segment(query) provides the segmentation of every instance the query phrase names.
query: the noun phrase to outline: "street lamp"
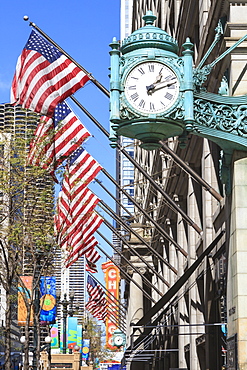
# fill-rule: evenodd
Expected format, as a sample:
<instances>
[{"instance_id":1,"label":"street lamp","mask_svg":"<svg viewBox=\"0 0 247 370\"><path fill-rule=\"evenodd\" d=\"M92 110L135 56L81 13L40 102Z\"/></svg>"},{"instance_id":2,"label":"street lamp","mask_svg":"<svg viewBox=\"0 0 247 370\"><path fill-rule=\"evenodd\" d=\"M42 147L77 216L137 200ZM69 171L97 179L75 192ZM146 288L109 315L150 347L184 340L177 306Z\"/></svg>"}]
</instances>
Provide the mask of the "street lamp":
<instances>
[{"instance_id":1,"label":"street lamp","mask_svg":"<svg viewBox=\"0 0 247 370\"><path fill-rule=\"evenodd\" d=\"M56 302L58 304L62 306L63 329L63 354L66 354L67 343L66 342L67 322L67 316L72 317L74 313L75 312L73 307L74 297L74 291L71 291L69 294L69 299L67 299L67 293L64 293L63 300L61 300L61 292L58 290L56 294L57 299ZM78 303L77 306L74 308L77 309L79 308Z\"/></svg>"},{"instance_id":2,"label":"street lamp","mask_svg":"<svg viewBox=\"0 0 247 370\"><path fill-rule=\"evenodd\" d=\"M41 265L41 261L44 256L43 252L39 249L37 248L35 252L36 268L35 266L34 276L34 280L35 286L34 291L33 312L33 355L32 366L33 370L37 370L38 366L39 359L37 358L38 336L38 327L40 324L40 281Z\"/></svg>"},{"instance_id":3,"label":"street lamp","mask_svg":"<svg viewBox=\"0 0 247 370\"><path fill-rule=\"evenodd\" d=\"M42 348L42 350L46 348L47 353L48 357L48 369L50 370L51 368L51 346L52 338L48 335L49 336L45 337L45 343L46 343Z\"/></svg>"},{"instance_id":4,"label":"street lamp","mask_svg":"<svg viewBox=\"0 0 247 370\"><path fill-rule=\"evenodd\" d=\"M82 324L81 339L81 346L80 361L80 367L82 367L83 363L82 365L83 350L83 335L84 331L88 330L87 329L87 325L86 324L84 329L83 326L83 322Z\"/></svg>"},{"instance_id":5,"label":"street lamp","mask_svg":"<svg viewBox=\"0 0 247 370\"><path fill-rule=\"evenodd\" d=\"M23 356L24 358L24 344L26 340L25 336L21 336L20 338L20 342L22 346L21 347L21 353L22 351L21 356L21 361L22 367L24 362Z\"/></svg>"}]
</instances>

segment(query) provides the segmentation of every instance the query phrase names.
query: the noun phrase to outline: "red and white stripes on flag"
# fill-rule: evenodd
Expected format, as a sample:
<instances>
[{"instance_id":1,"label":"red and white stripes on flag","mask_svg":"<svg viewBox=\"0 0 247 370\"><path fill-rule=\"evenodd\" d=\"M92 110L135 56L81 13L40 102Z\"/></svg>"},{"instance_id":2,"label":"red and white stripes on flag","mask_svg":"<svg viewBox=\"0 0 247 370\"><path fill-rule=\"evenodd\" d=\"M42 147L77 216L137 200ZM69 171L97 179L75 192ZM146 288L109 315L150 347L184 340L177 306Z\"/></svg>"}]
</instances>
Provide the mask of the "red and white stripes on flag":
<instances>
[{"instance_id":1,"label":"red and white stripes on flag","mask_svg":"<svg viewBox=\"0 0 247 370\"><path fill-rule=\"evenodd\" d=\"M86 74L55 47L47 41L40 35L33 30L17 62L16 69L11 88L11 103L16 105L19 104L24 108L29 109L47 116L52 117L57 104L63 101L69 96L76 92L80 88L91 78Z\"/></svg>"},{"instance_id":2,"label":"red and white stripes on flag","mask_svg":"<svg viewBox=\"0 0 247 370\"><path fill-rule=\"evenodd\" d=\"M71 155L66 166L62 185L62 189L59 195L57 206L57 214L55 217L55 230L57 235L67 233L68 228L74 224L75 227L81 222L86 220L99 200L87 187L87 186L96 176L102 167L99 164L86 150L80 147Z\"/></svg>"},{"instance_id":3,"label":"red and white stripes on flag","mask_svg":"<svg viewBox=\"0 0 247 370\"><path fill-rule=\"evenodd\" d=\"M87 281L87 289L89 296L89 300L87 304L86 303L86 308L94 317L99 319L105 321L107 314L107 303L105 298L105 294L103 290L95 280L89 275Z\"/></svg>"},{"instance_id":4,"label":"red and white stripes on flag","mask_svg":"<svg viewBox=\"0 0 247 370\"><path fill-rule=\"evenodd\" d=\"M82 190L95 178L98 173L102 168L96 160L82 147L80 147L69 157L68 162L65 173L64 182L64 191L69 191L70 196L73 198L79 195Z\"/></svg>"},{"instance_id":5,"label":"red and white stripes on flag","mask_svg":"<svg viewBox=\"0 0 247 370\"><path fill-rule=\"evenodd\" d=\"M97 266L96 264L101 257L99 253L94 249L96 248L91 248L86 254L85 252L86 262L86 271L93 273L99 272L97 270Z\"/></svg>"},{"instance_id":6,"label":"red and white stripes on flag","mask_svg":"<svg viewBox=\"0 0 247 370\"><path fill-rule=\"evenodd\" d=\"M65 193L61 191L58 199L57 214L55 218L55 223L57 238L59 242L65 241L77 232L82 225L86 223L89 218L92 214L94 209L100 200L90 189L86 188L81 192L80 197L70 200Z\"/></svg>"},{"instance_id":7,"label":"red and white stripes on flag","mask_svg":"<svg viewBox=\"0 0 247 370\"><path fill-rule=\"evenodd\" d=\"M90 135L88 131L68 106L66 102L63 102L58 104L55 110L53 118L42 116L39 124L35 132L34 137L30 145L30 150L28 156L28 164L46 169L52 173L61 165L63 161L69 157Z\"/></svg>"},{"instance_id":8,"label":"red and white stripes on flag","mask_svg":"<svg viewBox=\"0 0 247 370\"><path fill-rule=\"evenodd\" d=\"M82 241L82 248L75 253L70 255L68 251L68 256L65 263L66 268L70 266L75 262L82 256L85 255L87 263L92 264L92 268L95 268L96 264L96 263L101 257L94 247L98 244L98 242L93 235L86 241Z\"/></svg>"},{"instance_id":9,"label":"red and white stripes on flag","mask_svg":"<svg viewBox=\"0 0 247 370\"><path fill-rule=\"evenodd\" d=\"M61 191L59 195L57 206L57 214L55 217L55 230L60 247L67 251L67 257L65 263L66 267L68 267L84 254L94 247L98 243L92 237L94 233L100 226L103 220L98 214L93 211L100 199L86 187L95 177L102 168L94 158L90 155L80 146L70 157L67 163Z\"/></svg>"},{"instance_id":10,"label":"red and white stripes on flag","mask_svg":"<svg viewBox=\"0 0 247 370\"><path fill-rule=\"evenodd\" d=\"M66 249L69 253L69 255L67 259L70 259L80 252L80 255L84 254L94 246L94 241L90 239L91 237L96 231L99 228L103 221L102 217L100 217L97 213L93 213L85 224L77 228L79 229L74 229L74 232L70 234L70 238L66 241Z\"/></svg>"}]
</instances>

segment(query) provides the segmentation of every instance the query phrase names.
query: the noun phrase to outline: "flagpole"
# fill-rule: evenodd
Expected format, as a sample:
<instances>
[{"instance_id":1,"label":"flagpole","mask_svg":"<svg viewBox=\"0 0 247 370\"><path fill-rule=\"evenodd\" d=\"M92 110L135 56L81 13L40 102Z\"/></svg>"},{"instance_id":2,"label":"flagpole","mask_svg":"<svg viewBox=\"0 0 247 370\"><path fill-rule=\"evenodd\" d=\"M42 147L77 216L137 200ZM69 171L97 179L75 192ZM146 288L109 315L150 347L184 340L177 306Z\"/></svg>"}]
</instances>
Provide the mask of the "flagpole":
<instances>
[{"instance_id":1,"label":"flagpole","mask_svg":"<svg viewBox=\"0 0 247 370\"><path fill-rule=\"evenodd\" d=\"M106 293L110 295L109 296L114 298L118 303L118 305L115 303L116 306L125 316L126 312L127 311L122 309L123 306L115 296L104 286L103 285L98 279L89 272L87 273L103 288L103 289L108 292ZM114 302L111 297L111 300L114 304ZM122 314L121 317L123 317Z\"/></svg>"},{"instance_id":2,"label":"flagpole","mask_svg":"<svg viewBox=\"0 0 247 370\"><path fill-rule=\"evenodd\" d=\"M107 291L110 296L113 296L111 297L115 299L111 301L115 302L114 301L114 300L118 302L116 303L115 303L119 310L121 310L123 313L124 314L126 313L126 309L124 307L114 295L109 291L108 290L98 279L89 272L88 273L102 288Z\"/></svg>"},{"instance_id":3,"label":"flagpole","mask_svg":"<svg viewBox=\"0 0 247 370\"><path fill-rule=\"evenodd\" d=\"M93 180L98 183L102 188L103 189L107 192L124 211L129 214L130 218L133 218L131 219L136 220L135 216L132 214L131 213L112 193L111 195L111 192L96 178Z\"/></svg>"},{"instance_id":4,"label":"flagpole","mask_svg":"<svg viewBox=\"0 0 247 370\"><path fill-rule=\"evenodd\" d=\"M111 310L116 309L116 307L112 306L111 303L108 302L108 306L110 307L106 307L107 311L109 315L109 317L112 321L112 318L114 318L113 321L119 325L121 325L124 330L125 332L126 330L126 325L124 321L123 322L123 317L118 311L117 314Z\"/></svg>"},{"instance_id":5,"label":"flagpole","mask_svg":"<svg viewBox=\"0 0 247 370\"><path fill-rule=\"evenodd\" d=\"M42 30L33 22L30 21L29 25L34 28L45 38L52 44L62 53L69 59L86 74L87 74L91 81L108 97L110 97L110 93L100 82L96 80L92 74L90 73L83 67L74 59L63 49L52 39ZM26 21L30 20L28 16L25 16L22 18Z\"/></svg>"},{"instance_id":6,"label":"flagpole","mask_svg":"<svg viewBox=\"0 0 247 370\"><path fill-rule=\"evenodd\" d=\"M147 278L145 278L131 262L119 251L114 246L106 237L97 230L98 235L104 239L114 250L116 252L123 258L125 262L130 265L133 270L137 272L141 277L146 279L147 280ZM134 280L129 276L121 266L117 266L120 270L129 281L134 283L142 292L146 297L147 298L154 303L156 303L156 302L140 285ZM96 247L109 259L114 263L114 261L104 250L104 249L99 246L99 244L98 243ZM151 283L151 286L149 281L148 281L151 288L153 287Z\"/></svg>"},{"instance_id":7,"label":"flagpole","mask_svg":"<svg viewBox=\"0 0 247 370\"><path fill-rule=\"evenodd\" d=\"M117 221L125 228L131 233L132 233L144 244L153 252L153 254L165 264L177 275L178 273L177 269L176 269L169 263L154 249L147 243L145 239L144 239L133 229L126 223L102 200L100 202L107 210L113 214L116 221Z\"/></svg>"},{"instance_id":8,"label":"flagpole","mask_svg":"<svg viewBox=\"0 0 247 370\"><path fill-rule=\"evenodd\" d=\"M186 172L190 175L198 182L199 182L202 187L206 190L211 193L211 194L217 201L221 202L224 198L214 189L202 178L188 165L171 149L162 141L158 141L161 145L161 150L167 154L168 153L179 166Z\"/></svg>"},{"instance_id":9,"label":"flagpole","mask_svg":"<svg viewBox=\"0 0 247 370\"><path fill-rule=\"evenodd\" d=\"M177 249L187 258L188 254L172 237L155 221L136 201L129 193L122 188L121 187L113 177L104 169L101 170L115 185L134 205L141 213L143 213L147 220L149 220L156 228L163 237L172 243L175 247Z\"/></svg>"},{"instance_id":10,"label":"flagpole","mask_svg":"<svg viewBox=\"0 0 247 370\"><path fill-rule=\"evenodd\" d=\"M132 252L135 255L155 274L165 285L170 288L170 284L163 278L163 276L158 273L143 257L132 247L131 246L127 241L120 233L116 231L114 227L104 218L104 222L107 227L122 240L124 244L128 246L128 247ZM107 210L106 212L108 213ZM114 218L113 215L112 217Z\"/></svg>"}]
</instances>

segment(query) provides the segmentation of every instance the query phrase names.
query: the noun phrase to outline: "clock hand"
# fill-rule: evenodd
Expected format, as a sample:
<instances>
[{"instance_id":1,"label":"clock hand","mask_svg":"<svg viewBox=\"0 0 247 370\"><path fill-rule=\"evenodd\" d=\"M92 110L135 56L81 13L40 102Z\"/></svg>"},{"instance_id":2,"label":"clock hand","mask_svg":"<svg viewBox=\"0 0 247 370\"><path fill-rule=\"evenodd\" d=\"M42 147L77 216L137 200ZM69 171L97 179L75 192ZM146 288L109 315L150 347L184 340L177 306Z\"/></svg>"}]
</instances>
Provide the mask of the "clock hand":
<instances>
[{"instance_id":1,"label":"clock hand","mask_svg":"<svg viewBox=\"0 0 247 370\"><path fill-rule=\"evenodd\" d=\"M158 77L157 75L155 82L154 80L154 84L159 83L161 81L162 77L162 73L159 73Z\"/></svg>"},{"instance_id":2,"label":"clock hand","mask_svg":"<svg viewBox=\"0 0 247 370\"><path fill-rule=\"evenodd\" d=\"M154 83L148 86L146 86L147 92L149 95L152 94L152 93L156 87L161 88L169 86L177 82L176 77L174 77L166 81L162 81L160 82ZM172 80L176 79L175 80L175 81Z\"/></svg>"}]
</instances>

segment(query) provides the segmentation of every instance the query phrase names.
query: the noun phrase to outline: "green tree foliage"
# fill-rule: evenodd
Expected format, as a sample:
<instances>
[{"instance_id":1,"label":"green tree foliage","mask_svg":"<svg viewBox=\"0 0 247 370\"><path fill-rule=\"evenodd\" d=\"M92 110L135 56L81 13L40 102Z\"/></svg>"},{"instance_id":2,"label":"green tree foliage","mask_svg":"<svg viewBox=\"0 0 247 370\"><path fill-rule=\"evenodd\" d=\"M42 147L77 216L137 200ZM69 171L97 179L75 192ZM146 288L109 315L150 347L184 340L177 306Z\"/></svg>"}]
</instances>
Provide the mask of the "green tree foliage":
<instances>
[{"instance_id":1,"label":"green tree foliage","mask_svg":"<svg viewBox=\"0 0 247 370\"><path fill-rule=\"evenodd\" d=\"M105 348L104 338L103 333L104 335L104 330L100 324L90 315L91 316L88 316L83 325L83 326L85 330L83 336L84 338L89 339L90 339L90 360L88 360L93 362L94 369L95 367L96 369L96 364L97 362L101 362L112 358L112 352L114 351L110 351Z\"/></svg>"},{"instance_id":2,"label":"green tree foliage","mask_svg":"<svg viewBox=\"0 0 247 370\"><path fill-rule=\"evenodd\" d=\"M48 174L39 167L32 167L27 164L27 156L30 140L39 118L36 114L18 109L18 117L15 108L9 108L9 114L5 116L4 126L0 126L0 245L0 282L6 292L5 323L5 370L11 370L11 312L14 306L11 301L11 297L16 296L18 284L22 285L24 293L23 297L27 311L27 321L25 329L25 369L28 369L28 355L30 330L30 323L32 316L38 334L37 349L37 358L40 350L39 303L37 307L37 293L39 277L49 275L54 254L54 246L51 240L53 233L53 215L54 205L53 182ZM24 275L33 276L33 283L31 289L27 291L20 277Z\"/></svg>"}]
</instances>

